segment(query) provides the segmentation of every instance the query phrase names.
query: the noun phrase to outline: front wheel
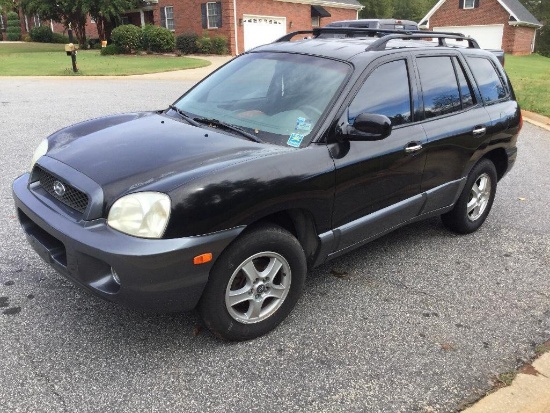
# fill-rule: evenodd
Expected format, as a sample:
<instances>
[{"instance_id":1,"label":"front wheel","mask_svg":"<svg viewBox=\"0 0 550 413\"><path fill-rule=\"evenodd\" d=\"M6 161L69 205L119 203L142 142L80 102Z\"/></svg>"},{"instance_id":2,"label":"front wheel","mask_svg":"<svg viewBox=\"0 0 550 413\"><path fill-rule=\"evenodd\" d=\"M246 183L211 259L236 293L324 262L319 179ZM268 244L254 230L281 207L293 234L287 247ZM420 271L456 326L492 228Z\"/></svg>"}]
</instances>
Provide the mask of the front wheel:
<instances>
[{"instance_id":1,"label":"front wheel","mask_svg":"<svg viewBox=\"0 0 550 413\"><path fill-rule=\"evenodd\" d=\"M247 340L263 335L275 328L290 313L302 292L307 269L305 255L300 244L294 236L282 228L272 225L262 225L239 238L222 254L212 269L209 281L199 303L198 310L207 327L216 335L227 340Z\"/></svg>"},{"instance_id":2,"label":"front wheel","mask_svg":"<svg viewBox=\"0 0 550 413\"><path fill-rule=\"evenodd\" d=\"M495 197L497 184L497 176L494 164L489 159L483 159L476 164L469 174L464 188L453 209L449 212L441 216L443 222L446 227L455 232L463 234L471 233L475 231L483 224L491 209Z\"/></svg>"}]
</instances>

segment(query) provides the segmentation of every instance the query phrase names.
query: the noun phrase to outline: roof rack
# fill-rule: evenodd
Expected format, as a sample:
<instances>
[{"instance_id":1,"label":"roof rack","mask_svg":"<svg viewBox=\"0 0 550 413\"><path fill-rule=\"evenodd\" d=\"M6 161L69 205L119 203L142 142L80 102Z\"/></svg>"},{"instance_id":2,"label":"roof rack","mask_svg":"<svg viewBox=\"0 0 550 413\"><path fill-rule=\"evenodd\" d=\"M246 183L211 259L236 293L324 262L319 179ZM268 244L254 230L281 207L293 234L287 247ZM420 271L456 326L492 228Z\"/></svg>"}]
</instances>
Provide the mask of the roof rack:
<instances>
[{"instance_id":1,"label":"roof rack","mask_svg":"<svg viewBox=\"0 0 550 413\"><path fill-rule=\"evenodd\" d=\"M296 31L283 36L274 42L286 42L291 40L294 36L302 34L313 34L314 39L324 34L343 34L347 37L353 37L358 34L364 34L370 37L380 37L366 48L367 51L376 51L385 50L387 43L392 40L397 39L415 39L438 38L438 46L444 47L448 46L445 40L450 39L461 41L467 40L469 48L473 48L480 49L479 45L475 39L466 36L460 33L442 32L436 32L417 30L378 29L370 28L340 27L324 27L311 30Z\"/></svg>"}]
</instances>

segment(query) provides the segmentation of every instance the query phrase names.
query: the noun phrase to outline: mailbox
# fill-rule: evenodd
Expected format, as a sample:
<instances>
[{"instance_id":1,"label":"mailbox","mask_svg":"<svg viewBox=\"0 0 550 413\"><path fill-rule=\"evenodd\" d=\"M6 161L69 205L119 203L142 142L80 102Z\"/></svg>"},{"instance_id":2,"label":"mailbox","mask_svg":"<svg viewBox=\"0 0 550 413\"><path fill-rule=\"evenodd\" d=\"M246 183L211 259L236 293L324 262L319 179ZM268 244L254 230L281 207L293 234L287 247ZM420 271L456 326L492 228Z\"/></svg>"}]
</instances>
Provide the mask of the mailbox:
<instances>
[{"instance_id":1,"label":"mailbox","mask_svg":"<svg viewBox=\"0 0 550 413\"><path fill-rule=\"evenodd\" d=\"M65 45L65 49L67 56L71 56L73 51L76 53L77 49L78 51L79 46L72 43L70 43Z\"/></svg>"}]
</instances>

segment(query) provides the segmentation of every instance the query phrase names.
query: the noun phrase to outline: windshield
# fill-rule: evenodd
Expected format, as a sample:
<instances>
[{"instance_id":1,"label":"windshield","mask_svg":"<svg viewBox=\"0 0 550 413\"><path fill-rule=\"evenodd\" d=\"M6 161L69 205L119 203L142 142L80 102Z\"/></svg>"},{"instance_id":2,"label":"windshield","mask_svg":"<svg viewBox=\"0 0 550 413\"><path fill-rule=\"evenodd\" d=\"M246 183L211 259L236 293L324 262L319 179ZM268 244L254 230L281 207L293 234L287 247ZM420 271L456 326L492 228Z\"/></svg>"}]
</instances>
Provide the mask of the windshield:
<instances>
[{"instance_id":1,"label":"windshield","mask_svg":"<svg viewBox=\"0 0 550 413\"><path fill-rule=\"evenodd\" d=\"M295 147L305 147L312 138L313 131L350 70L347 64L323 58L301 55L277 53L251 53L237 58L202 82L174 104L178 109L193 118L201 120L210 119L238 127L256 136L264 142ZM210 125L215 127L216 123Z\"/></svg>"}]
</instances>

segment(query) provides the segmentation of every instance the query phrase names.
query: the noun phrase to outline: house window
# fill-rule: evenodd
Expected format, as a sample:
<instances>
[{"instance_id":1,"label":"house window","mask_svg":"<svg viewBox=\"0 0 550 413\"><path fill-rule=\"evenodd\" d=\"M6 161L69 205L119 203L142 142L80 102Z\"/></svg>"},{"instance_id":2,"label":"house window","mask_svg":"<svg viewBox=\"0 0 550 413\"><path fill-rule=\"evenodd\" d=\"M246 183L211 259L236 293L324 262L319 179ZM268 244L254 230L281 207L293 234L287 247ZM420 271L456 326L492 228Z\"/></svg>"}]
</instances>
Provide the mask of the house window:
<instances>
[{"instance_id":1,"label":"house window","mask_svg":"<svg viewBox=\"0 0 550 413\"><path fill-rule=\"evenodd\" d=\"M213 29L222 27L222 15L221 2L210 2L201 4L202 26L205 29Z\"/></svg>"},{"instance_id":2,"label":"house window","mask_svg":"<svg viewBox=\"0 0 550 413\"><path fill-rule=\"evenodd\" d=\"M464 9L473 9L475 6L475 0L464 0Z\"/></svg>"},{"instance_id":3,"label":"house window","mask_svg":"<svg viewBox=\"0 0 550 413\"><path fill-rule=\"evenodd\" d=\"M163 9L165 9L165 27L170 30L175 30L174 21L174 17L173 6L167 6Z\"/></svg>"},{"instance_id":4,"label":"house window","mask_svg":"<svg viewBox=\"0 0 550 413\"><path fill-rule=\"evenodd\" d=\"M320 25L320 17L318 16L312 16L312 27L319 27Z\"/></svg>"},{"instance_id":5,"label":"house window","mask_svg":"<svg viewBox=\"0 0 550 413\"><path fill-rule=\"evenodd\" d=\"M213 2L209 2L208 4L207 2L207 16L208 28L216 28L219 26L217 25L218 19L218 10L217 3Z\"/></svg>"},{"instance_id":6,"label":"house window","mask_svg":"<svg viewBox=\"0 0 550 413\"><path fill-rule=\"evenodd\" d=\"M40 18L38 14L34 14L36 15L33 15L33 26L35 27L39 27L41 26L41 22Z\"/></svg>"}]
</instances>

